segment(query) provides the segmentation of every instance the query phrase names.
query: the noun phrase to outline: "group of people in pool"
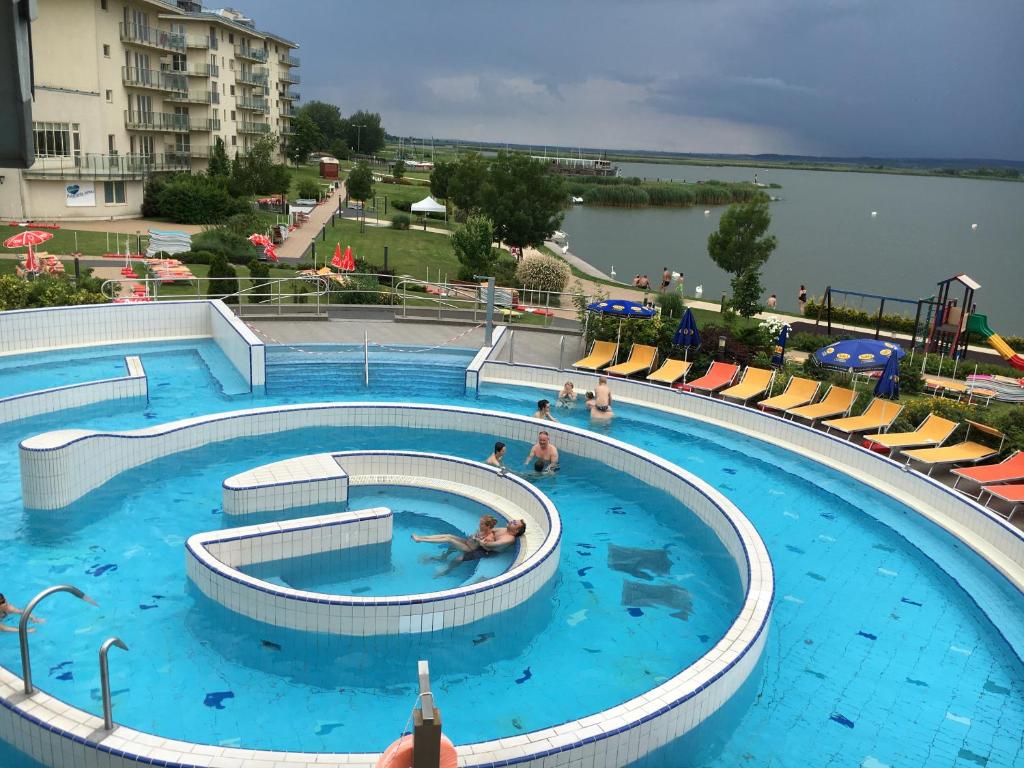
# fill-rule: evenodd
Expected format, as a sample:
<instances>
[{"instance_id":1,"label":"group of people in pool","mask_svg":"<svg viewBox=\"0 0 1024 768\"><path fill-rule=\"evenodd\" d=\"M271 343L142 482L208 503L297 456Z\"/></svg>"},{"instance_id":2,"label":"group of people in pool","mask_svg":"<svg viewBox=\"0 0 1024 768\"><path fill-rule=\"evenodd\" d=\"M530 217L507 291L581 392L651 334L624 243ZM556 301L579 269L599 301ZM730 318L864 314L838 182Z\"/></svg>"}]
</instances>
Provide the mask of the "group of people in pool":
<instances>
[{"instance_id":1,"label":"group of people in pool","mask_svg":"<svg viewBox=\"0 0 1024 768\"><path fill-rule=\"evenodd\" d=\"M585 406L590 413L592 419L596 421L606 421L611 419L614 414L612 408L613 397L607 381L607 377L600 376L595 391L586 391L585 396ZM572 381L566 381L557 398L557 407L569 409L574 408L579 398ZM533 414L533 418L555 422L559 421L552 412L550 400L545 399L537 401L537 409Z\"/></svg>"}]
</instances>

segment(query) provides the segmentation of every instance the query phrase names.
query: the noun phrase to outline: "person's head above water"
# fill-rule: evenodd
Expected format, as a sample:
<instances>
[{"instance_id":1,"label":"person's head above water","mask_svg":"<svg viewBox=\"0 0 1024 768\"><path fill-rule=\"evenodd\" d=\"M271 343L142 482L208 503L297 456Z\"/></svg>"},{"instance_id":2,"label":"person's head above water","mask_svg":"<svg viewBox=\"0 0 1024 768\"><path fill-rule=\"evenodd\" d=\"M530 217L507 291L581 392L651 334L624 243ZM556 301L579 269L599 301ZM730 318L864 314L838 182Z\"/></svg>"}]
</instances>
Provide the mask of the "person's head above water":
<instances>
[{"instance_id":1,"label":"person's head above water","mask_svg":"<svg viewBox=\"0 0 1024 768\"><path fill-rule=\"evenodd\" d=\"M521 520L514 520L508 523L506 527L506 531L517 538L523 535L526 531L526 524L524 520L520 519Z\"/></svg>"},{"instance_id":2,"label":"person's head above water","mask_svg":"<svg viewBox=\"0 0 1024 768\"><path fill-rule=\"evenodd\" d=\"M548 399L542 399L537 402L537 407L538 411L542 412L546 410L550 404Z\"/></svg>"},{"instance_id":3,"label":"person's head above water","mask_svg":"<svg viewBox=\"0 0 1024 768\"><path fill-rule=\"evenodd\" d=\"M497 441L494 446L494 455L499 457L505 452L506 448L506 443L499 441Z\"/></svg>"},{"instance_id":4,"label":"person's head above water","mask_svg":"<svg viewBox=\"0 0 1024 768\"><path fill-rule=\"evenodd\" d=\"M540 431L538 434L538 443L541 447L548 445L550 441L550 437L548 431Z\"/></svg>"}]
</instances>

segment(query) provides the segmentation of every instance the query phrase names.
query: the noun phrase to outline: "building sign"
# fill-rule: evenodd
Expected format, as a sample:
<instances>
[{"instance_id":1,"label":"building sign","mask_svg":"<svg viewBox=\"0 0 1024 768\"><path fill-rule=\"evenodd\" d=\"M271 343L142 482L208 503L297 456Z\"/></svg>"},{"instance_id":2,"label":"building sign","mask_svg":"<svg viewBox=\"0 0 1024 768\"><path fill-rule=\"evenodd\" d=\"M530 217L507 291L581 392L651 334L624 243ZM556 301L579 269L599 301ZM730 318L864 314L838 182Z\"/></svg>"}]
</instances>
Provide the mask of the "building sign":
<instances>
[{"instance_id":1,"label":"building sign","mask_svg":"<svg viewBox=\"0 0 1024 768\"><path fill-rule=\"evenodd\" d=\"M66 207L96 207L95 186L93 182L74 182L66 185L65 189L66 195Z\"/></svg>"}]
</instances>

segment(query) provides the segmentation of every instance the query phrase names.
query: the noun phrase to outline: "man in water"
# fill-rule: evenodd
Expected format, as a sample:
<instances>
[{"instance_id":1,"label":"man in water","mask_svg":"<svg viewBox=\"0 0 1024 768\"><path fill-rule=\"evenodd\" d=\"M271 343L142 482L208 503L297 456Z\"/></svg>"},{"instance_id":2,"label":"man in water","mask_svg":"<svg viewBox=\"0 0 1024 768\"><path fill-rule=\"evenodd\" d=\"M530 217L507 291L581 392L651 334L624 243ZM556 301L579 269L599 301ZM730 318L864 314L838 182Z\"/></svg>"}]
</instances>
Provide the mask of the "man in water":
<instances>
[{"instance_id":1,"label":"man in water","mask_svg":"<svg viewBox=\"0 0 1024 768\"><path fill-rule=\"evenodd\" d=\"M597 388L595 392L594 411L598 413L604 413L611 414L612 402L612 394L608 385L606 376L600 376Z\"/></svg>"},{"instance_id":2,"label":"man in water","mask_svg":"<svg viewBox=\"0 0 1024 768\"><path fill-rule=\"evenodd\" d=\"M415 541L433 541L441 539L440 543L447 543L450 549L433 559L444 562L453 551L460 551L459 555L450 561L434 575L439 577L445 575L463 562L486 558L505 551L514 545L517 540L526 532L526 523L522 520L513 520L508 523L505 528L493 528L494 538L490 541L478 541L476 546L472 546L464 540L457 537L422 537L412 536Z\"/></svg>"},{"instance_id":3,"label":"man in water","mask_svg":"<svg viewBox=\"0 0 1024 768\"><path fill-rule=\"evenodd\" d=\"M551 412L550 402L546 399L542 399L537 402L537 410L533 413L533 418L555 422L557 420Z\"/></svg>"},{"instance_id":4,"label":"man in water","mask_svg":"<svg viewBox=\"0 0 1024 768\"><path fill-rule=\"evenodd\" d=\"M523 463L528 465L533 459L534 463L534 469L538 472L553 472L558 470L559 454L557 449L550 441L550 437L548 431L541 431L538 435L537 443L532 447L530 452Z\"/></svg>"},{"instance_id":5,"label":"man in water","mask_svg":"<svg viewBox=\"0 0 1024 768\"><path fill-rule=\"evenodd\" d=\"M503 458L507 449L505 443L499 441L495 443L493 452L486 460L487 464L504 470L505 466L503 462Z\"/></svg>"}]
</instances>

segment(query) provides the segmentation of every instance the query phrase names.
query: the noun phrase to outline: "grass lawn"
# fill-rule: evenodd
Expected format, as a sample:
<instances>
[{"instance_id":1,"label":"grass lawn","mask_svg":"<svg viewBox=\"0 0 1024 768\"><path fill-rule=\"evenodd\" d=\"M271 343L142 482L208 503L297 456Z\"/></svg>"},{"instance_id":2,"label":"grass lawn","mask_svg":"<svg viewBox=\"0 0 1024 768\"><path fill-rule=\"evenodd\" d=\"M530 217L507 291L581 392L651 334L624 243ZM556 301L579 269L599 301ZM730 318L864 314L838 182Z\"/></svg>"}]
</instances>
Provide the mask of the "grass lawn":
<instances>
[{"instance_id":1,"label":"grass lawn","mask_svg":"<svg viewBox=\"0 0 1024 768\"><path fill-rule=\"evenodd\" d=\"M103 232L95 232L67 229L47 230L55 236L35 249L58 255L70 254L75 251L76 240L75 235L77 234L78 250L85 254L98 256L108 252L108 235ZM26 231L25 228L2 225L0 229L0 242L16 234ZM110 252L116 251L115 238L112 234L109 238ZM4 249L8 253L24 253L26 249ZM127 235L131 240L132 251L135 251L135 235ZM125 235L118 235L122 253Z\"/></svg>"},{"instance_id":2,"label":"grass lawn","mask_svg":"<svg viewBox=\"0 0 1024 768\"><path fill-rule=\"evenodd\" d=\"M354 255L378 266L383 266L383 246L389 246L388 266L399 274L407 274L420 279L426 279L429 267L431 279L437 279L438 270L453 279L459 271L459 263L450 245L450 238L444 235L412 229L405 231L367 226L361 234L359 223L352 221L338 220L335 226L327 228L326 242L318 242L317 249L318 265L326 255L333 253L334 243L340 243L341 247L352 246Z\"/></svg>"}]
</instances>

